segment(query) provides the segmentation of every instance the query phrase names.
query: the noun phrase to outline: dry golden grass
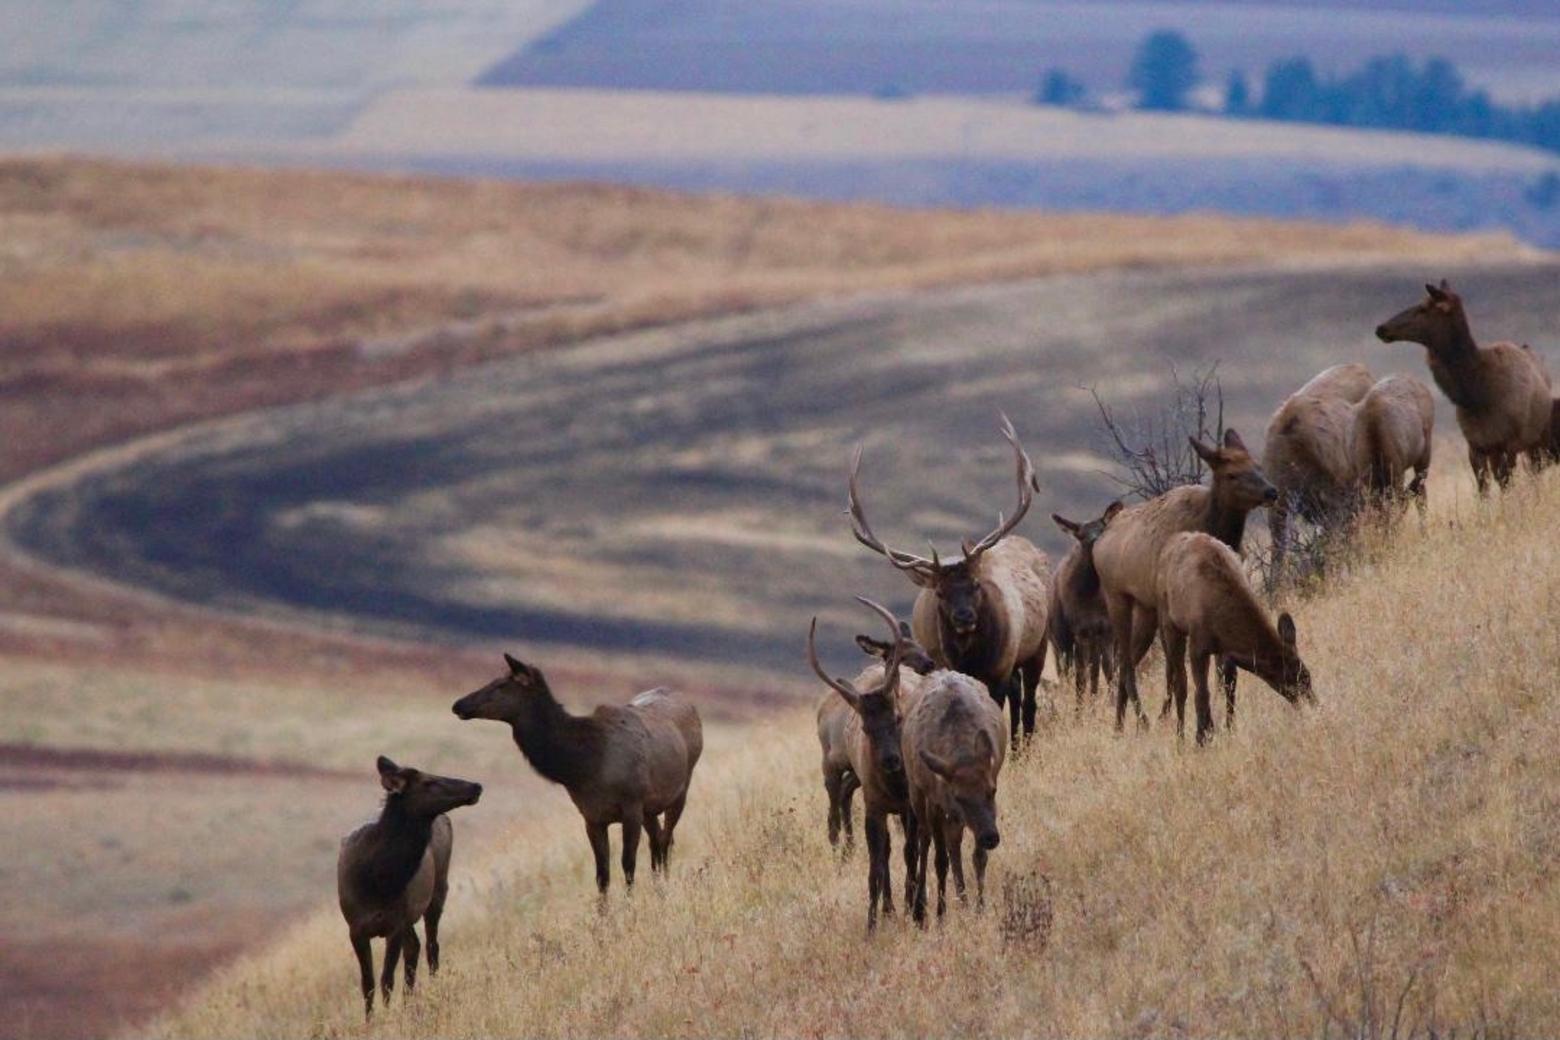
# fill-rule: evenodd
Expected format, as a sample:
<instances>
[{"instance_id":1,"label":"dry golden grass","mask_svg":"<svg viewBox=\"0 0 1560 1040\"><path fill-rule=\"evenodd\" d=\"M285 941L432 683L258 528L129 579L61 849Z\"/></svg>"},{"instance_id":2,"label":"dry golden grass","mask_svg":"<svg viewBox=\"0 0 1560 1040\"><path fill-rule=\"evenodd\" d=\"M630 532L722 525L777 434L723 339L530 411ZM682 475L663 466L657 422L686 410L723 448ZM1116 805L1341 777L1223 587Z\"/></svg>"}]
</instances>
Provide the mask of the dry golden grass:
<instances>
[{"instance_id":1,"label":"dry golden grass","mask_svg":"<svg viewBox=\"0 0 1560 1040\"><path fill-rule=\"evenodd\" d=\"M617 187L163 166L71 159L0 160L0 389L12 404L0 419L0 479L70 456L84 448L187 420L330 393L604 332L833 294L937 285L1134 265L1368 258L1503 259L1526 252L1507 236L1442 236L1372 225L1332 226L1198 216L1173 219L993 212L902 211L885 207L685 195Z\"/></svg>"},{"instance_id":2,"label":"dry golden grass","mask_svg":"<svg viewBox=\"0 0 1560 1040\"><path fill-rule=\"evenodd\" d=\"M894 919L873 940L864 937L864 858L839 865L824 839L824 805L810 720L800 712L711 741L666 883L648 882L629 900L615 887L606 914L597 916L578 819L556 789L551 816L524 826L488 860L457 862L443 976L375 1020L375 1036L1348 1035L1552 1035L1560 1026L1560 891L1554 866L1560 853L1560 703L1555 684L1560 661L1560 472L1484 504L1444 481L1428 527L1409 521L1394 544L1369 544L1321 596L1293 605L1322 704L1299 715L1250 680L1243 683L1240 729L1200 752L1167 732L1114 736L1099 705L1078 721L1064 707L1033 753L1014 761L1002 780L1003 846L994 853L989 904L983 915L953 906L946 922L924 933ZM344 926L325 908L274 948L229 967L148 1036L356 1036L364 1033Z\"/></svg>"}]
</instances>

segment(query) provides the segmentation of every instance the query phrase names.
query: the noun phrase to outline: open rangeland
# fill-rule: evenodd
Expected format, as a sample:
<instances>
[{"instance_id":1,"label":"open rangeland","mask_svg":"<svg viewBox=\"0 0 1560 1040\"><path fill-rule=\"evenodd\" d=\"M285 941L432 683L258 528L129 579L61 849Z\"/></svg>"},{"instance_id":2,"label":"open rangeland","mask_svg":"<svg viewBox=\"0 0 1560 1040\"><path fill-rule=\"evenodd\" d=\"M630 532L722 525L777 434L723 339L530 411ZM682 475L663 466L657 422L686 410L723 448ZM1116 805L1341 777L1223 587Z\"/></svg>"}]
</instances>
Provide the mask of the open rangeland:
<instances>
[{"instance_id":1,"label":"open rangeland","mask_svg":"<svg viewBox=\"0 0 1560 1040\"><path fill-rule=\"evenodd\" d=\"M802 713L781 714L711 745L679 842L682 869L598 913L573 810L560 798L463 871L464 886L445 926L445 973L375 1023L377 1036L855 1036L934 1035L1140 1036L1271 1035L1547 1035L1560 1019L1554 976L1560 940L1560 775L1551 766L1560 726L1554 678L1560 659L1560 549L1553 532L1560 480L1553 474L1481 503L1465 477L1434 501L1428 524L1407 523L1393 545L1371 543L1322 596L1292 604L1320 704L1299 712L1265 689L1252 691L1239 728L1200 752L1163 722L1146 735L1114 736L1101 709L1077 719L1066 709L1050 720L1035 753L1008 762L999 793L1002 847L992 858L984 914L954 904L943 926L924 932L898 919L869 939L860 923L861 868L839 860L825 838L813 725ZM360 1035L361 1013L334 912L323 911L268 951L223 970L212 985L143 1032L153 1037Z\"/></svg>"}]
</instances>

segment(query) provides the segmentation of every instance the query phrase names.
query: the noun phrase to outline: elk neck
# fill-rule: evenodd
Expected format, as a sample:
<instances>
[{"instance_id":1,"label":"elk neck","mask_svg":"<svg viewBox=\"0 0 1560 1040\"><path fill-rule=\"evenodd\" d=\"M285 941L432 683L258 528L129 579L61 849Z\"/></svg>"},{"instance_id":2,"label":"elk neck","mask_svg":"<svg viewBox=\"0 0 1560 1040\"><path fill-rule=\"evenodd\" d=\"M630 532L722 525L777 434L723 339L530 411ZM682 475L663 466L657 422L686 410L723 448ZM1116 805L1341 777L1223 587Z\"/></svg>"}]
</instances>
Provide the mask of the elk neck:
<instances>
[{"instance_id":1,"label":"elk neck","mask_svg":"<svg viewBox=\"0 0 1560 1040\"><path fill-rule=\"evenodd\" d=\"M359 875L367 894L380 901L389 901L403 892L420 867L431 838L433 817L419 816L409 812L404 797L392 795L387 797L359 870Z\"/></svg>"},{"instance_id":2,"label":"elk neck","mask_svg":"<svg viewBox=\"0 0 1560 1040\"><path fill-rule=\"evenodd\" d=\"M1219 490L1217 486L1208 489L1207 506L1202 530L1226 545L1240 555L1248 510L1242 510L1220 500Z\"/></svg>"},{"instance_id":3,"label":"elk neck","mask_svg":"<svg viewBox=\"0 0 1560 1040\"><path fill-rule=\"evenodd\" d=\"M974 631L962 637L957 634L940 609L938 613L939 637L944 656L952 670L989 682L993 677L992 672L1000 665L1008 637L1008 625L1005 611L1000 608L1001 599L1000 592L995 586L983 581L984 595Z\"/></svg>"},{"instance_id":4,"label":"elk neck","mask_svg":"<svg viewBox=\"0 0 1560 1040\"><path fill-rule=\"evenodd\" d=\"M1429 368L1436 384L1455 406L1472 411L1481 410L1487 403L1486 381L1479 349L1472 335L1465 313L1459 307L1427 342Z\"/></svg>"},{"instance_id":5,"label":"elk neck","mask_svg":"<svg viewBox=\"0 0 1560 1040\"><path fill-rule=\"evenodd\" d=\"M523 712L511 721L513 736L521 752L540 775L572 790L582 786L596 775L603 737L598 723L593 718L572 716L557 701L545 685L540 694L526 698Z\"/></svg>"}]
</instances>

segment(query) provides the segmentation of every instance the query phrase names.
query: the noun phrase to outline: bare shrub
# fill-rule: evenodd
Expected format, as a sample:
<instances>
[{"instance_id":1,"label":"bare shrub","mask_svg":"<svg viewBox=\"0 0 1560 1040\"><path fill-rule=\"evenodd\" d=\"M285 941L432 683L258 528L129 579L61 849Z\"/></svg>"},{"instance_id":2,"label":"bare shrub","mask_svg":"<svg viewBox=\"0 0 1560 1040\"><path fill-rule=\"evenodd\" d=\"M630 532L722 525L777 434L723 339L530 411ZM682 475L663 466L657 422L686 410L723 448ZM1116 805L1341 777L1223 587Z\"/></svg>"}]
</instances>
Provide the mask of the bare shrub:
<instances>
[{"instance_id":1,"label":"bare shrub","mask_svg":"<svg viewBox=\"0 0 1560 1040\"><path fill-rule=\"evenodd\" d=\"M1170 370L1170 393L1168 403L1159 411L1137 411L1124 416L1106 404L1093 386L1088 388L1099 412L1107 451L1121 472L1105 474L1127 491L1147 501L1181 485L1202 483L1206 466L1192 449L1187 438L1217 445L1225 430L1222 389L1215 364L1184 379L1172 363Z\"/></svg>"}]
</instances>

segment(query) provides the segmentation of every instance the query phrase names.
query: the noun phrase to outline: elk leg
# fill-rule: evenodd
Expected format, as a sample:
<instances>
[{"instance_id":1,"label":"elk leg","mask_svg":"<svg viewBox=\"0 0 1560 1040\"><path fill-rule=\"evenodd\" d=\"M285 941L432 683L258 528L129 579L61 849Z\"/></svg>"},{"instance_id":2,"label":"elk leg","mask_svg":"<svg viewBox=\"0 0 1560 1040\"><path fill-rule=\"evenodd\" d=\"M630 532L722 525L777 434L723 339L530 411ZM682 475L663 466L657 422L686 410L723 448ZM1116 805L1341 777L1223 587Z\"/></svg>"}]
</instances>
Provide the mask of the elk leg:
<instances>
[{"instance_id":1,"label":"elk leg","mask_svg":"<svg viewBox=\"0 0 1560 1040\"><path fill-rule=\"evenodd\" d=\"M864 822L865 834L869 857L868 887L869 891L868 924L869 933L876 929L882 875L879 869L879 861L886 856L886 821L879 815L868 812Z\"/></svg>"},{"instance_id":2,"label":"elk leg","mask_svg":"<svg viewBox=\"0 0 1560 1040\"><path fill-rule=\"evenodd\" d=\"M908 913L913 910L915 893L917 860L919 852L919 822L913 813L907 811L902 817L904 828L903 857L905 870L905 886L904 905Z\"/></svg>"},{"instance_id":3,"label":"elk leg","mask_svg":"<svg viewBox=\"0 0 1560 1040\"><path fill-rule=\"evenodd\" d=\"M1133 610L1131 660L1131 697L1140 728L1146 728L1149 722L1142 707L1137 684L1137 670L1152 645L1157 632L1158 622L1156 610L1138 605Z\"/></svg>"},{"instance_id":4,"label":"elk leg","mask_svg":"<svg viewBox=\"0 0 1560 1040\"><path fill-rule=\"evenodd\" d=\"M1469 461L1475 476L1478 492L1481 497L1487 496L1488 492L1489 472L1489 458L1483 451L1469 446Z\"/></svg>"},{"instance_id":5,"label":"elk leg","mask_svg":"<svg viewBox=\"0 0 1560 1040\"><path fill-rule=\"evenodd\" d=\"M662 818L662 835L661 862L663 873L669 870L669 852L674 843L674 832L686 805L687 792L685 788L682 794L668 806Z\"/></svg>"},{"instance_id":6,"label":"elk leg","mask_svg":"<svg viewBox=\"0 0 1560 1040\"><path fill-rule=\"evenodd\" d=\"M932 842L933 827L921 821L926 819L925 813L916 813L917 824L916 833L916 851L914 875L915 886L911 912L914 920L924 928L926 918L928 852Z\"/></svg>"},{"instance_id":7,"label":"elk leg","mask_svg":"<svg viewBox=\"0 0 1560 1040\"><path fill-rule=\"evenodd\" d=\"M404 957L404 979L407 995L411 994L415 986L416 977L419 964L422 945L413 926L408 926L405 930L403 939Z\"/></svg>"},{"instance_id":8,"label":"elk leg","mask_svg":"<svg viewBox=\"0 0 1560 1040\"><path fill-rule=\"evenodd\" d=\"M386 947L385 958L381 973L380 986L383 1004L388 1008L392 992L403 943L403 932L394 932L386 938Z\"/></svg>"},{"instance_id":9,"label":"elk leg","mask_svg":"<svg viewBox=\"0 0 1560 1040\"><path fill-rule=\"evenodd\" d=\"M1123 729L1126 707L1129 700L1135 696L1135 678L1124 664L1132 659L1132 603L1130 599L1119 596L1107 596L1107 610L1119 659L1123 664L1117 676L1116 689L1116 713L1115 728L1119 732Z\"/></svg>"},{"instance_id":10,"label":"elk leg","mask_svg":"<svg viewBox=\"0 0 1560 1040\"><path fill-rule=\"evenodd\" d=\"M1205 745L1211 737L1214 728L1211 713L1211 698L1208 679L1213 653L1199 647L1193 651L1192 668L1195 690L1197 723L1196 740L1199 745Z\"/></svg>"},{"instance_id":11,"label":"elk leg","mask_svg":"<svg viewBox=\"0 0 1560 1040\"><path fill-rule=\"evenodd\" d=\"M853 852L854 841L853 820L853 801L855 793L860 787L859 781L852 772L847 772L842 780L841 807L841 819L844 835L843 855L848 858Z\"/></svg>"},{"instance_id":12,"label":"elk leg","mask_svg":"<svg viewBox=\"0 0 1560 1040\"><path fill-rule=\"evenodd\" d=\"M989 857L989 852L977 843L972 855L977 889L976 905L977 911L984 910L984 880Z\"/></svg>"},{"instance_id":13,"label":"elk leg","mask_svg":"<svg viewBox=\"0 0 1560 1040\"><path fill-rule=\"evenodd\" d=\"M622 821L622 840L621 863L626 886L633 886L638 851L641 835L643 815L640 807L634 806L625 810Z\"/></svg>"},{"instance_id":14,"label":"elk leg","mask_svg":"<svg viewBox=\"0 0 1560 1040\"><path fill-rule=\"evenodd\" d=\"M371 1017L373 1006L375 986L371 942L368 936L353 933L350 938L353 949L359 964L361 988L364 1002L365 1018Z\"/></svg>"},{"instance_id":15,"label":"elk leg","mask_svg":"<svg viewBox=\"0 0 1560 1040\"><path fill-rule=\"evenodd\" d=\"M587 821L586 825L587 833L594 855L597 887L603 897L607 891L609 883L609 866L610 850L606 825Z\"/></svg>"},{"instance_id":16,"label":"elk leg","mask_svg":"<svg viewBox=\"0 0 1560 1040\"><path fill-rule=\"evenodd\" d=\"M829 804L827 822L828 837L831 845L838 849L841 826L841 810L843 774L824 769L823 780Z\"/></svg>"},{"instance_id":17,"label":"elk leg","mask_svg":"<svg viewBox=\"0 0 1560 1040\"><path fill-rule=\"evenodd\" d=\"M967 904L967 892L963 868L962 849L962 840L965 828L961 821L949 819L945 824L949 864L954 880L955 893L962 906Z\"/></svg>"},{"instance_id":18,"label":"elk leg","mask_svg":"<svg viewBox=\"0 0 1560 1040\"><path fill-rule=\"evenodd\" d=\"M1186 636L1168 623L1161 627L1161 637L1165 658L1167 699L1173 699L1175 704L1178 738L1184 739L1184 725L1187 688L1185 670Z\"/></svg>"},{"instance_id":19,"label":"elk leg","mask_svg":"<svg viewBox=\"0 0 1560 1040\"><path fill-rule=\"evenodd\" d=\"M646 812L643 817L643 828L647 838L650 850L652 875L662 870L664 866L663 833L659 819L655 813Z\"/></svg>"},{"instance_id":20,"label":"elk leg","mask_svg":"<svg viewBox=\"0 0 1560 1040\"><path fill-rule=\"evenodd\" d=\"M1235 721L1236 693L1238 674L1238 666L1234 657L1226 656L1219 659L1219 674L1222 687L1225 695L1226 711L1226 731L1233 730Z\"/></svg>"},{"instance_id":21,"label":"elk leg","mask_svg":"<svg viewBox=\"0 0 1560 1040\"><path fill-rule=\"evenodd\" d=\"M440 948L438 940L438 928L442 913L444 900L442 895L436 894L424 916L426 939L425 943L429 975L434 976L438 973Z\"/></svg>"},{"instance_id":22,"label":"elk leg","mask_svg":"<svg viewBox=\"0 0 1560 1040\"><path fill-rule=\"evenodd\" d=\"M940 819L930 825L935 845L935 866L938 881L937 902L937 915L940 919L946 912L946 886L949 863L945 823Z\"/></svg>"},{"instance_id":23,"label":"elk leg","mask_svg":"<svg viewBox=\"0 0 1560 1040\"><path fill-rule=\"evenodd\" d=\"M1037 693L1046 653L1045 644L1043 641L1036 656L1021 666L1021 677L1023 704L1023 729L1026 740L1035 733L1037 712Z\"/></svg>"}]
</instances>

